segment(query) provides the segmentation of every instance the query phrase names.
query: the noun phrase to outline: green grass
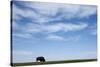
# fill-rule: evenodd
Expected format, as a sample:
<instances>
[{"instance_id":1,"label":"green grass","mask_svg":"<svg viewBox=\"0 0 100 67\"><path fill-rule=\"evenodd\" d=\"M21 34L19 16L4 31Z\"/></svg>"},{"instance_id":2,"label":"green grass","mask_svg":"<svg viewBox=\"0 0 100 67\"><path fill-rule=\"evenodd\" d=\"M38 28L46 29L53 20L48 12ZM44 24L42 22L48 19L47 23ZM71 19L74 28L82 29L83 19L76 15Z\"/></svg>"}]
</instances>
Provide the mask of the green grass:
<instances>
[{"instance_id":1,"label":"green grass","mask_svg":"<svg viewBox=\"0 0 100 67\"><path fill-rule=\"evenodd\" d=\"M21 63L12 63L11 66L22 66L35 65L40 65L49 64L53 64L66 63L73 63L80 62L84 62L97 61L97 59L79 59L75 60L69 60L57 61L52 61L40 62L33 62Z\"/></svg>"}]
</instances>

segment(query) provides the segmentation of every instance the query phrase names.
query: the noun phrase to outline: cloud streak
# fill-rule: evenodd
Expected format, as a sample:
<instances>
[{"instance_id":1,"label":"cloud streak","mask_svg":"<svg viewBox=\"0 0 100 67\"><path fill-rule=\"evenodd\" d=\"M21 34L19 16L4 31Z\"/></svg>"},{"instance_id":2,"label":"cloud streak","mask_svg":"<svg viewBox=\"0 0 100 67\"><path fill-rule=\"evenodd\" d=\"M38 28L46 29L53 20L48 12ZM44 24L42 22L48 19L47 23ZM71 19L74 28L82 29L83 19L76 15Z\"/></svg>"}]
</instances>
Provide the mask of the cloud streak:
<instances>
[{"instance_id":1,"label":"cloud streak","mask_svg":"<svg viewBox=\"0 0 100 67\"><path fill-rule=\"evenodd\" d=\"M31 34L27 33L17 33L12 35L15 37L19 37L24 38L31 38L33 36Z\"/></svg>"},{"instance_id":2,"label":"cloud streak","mask_svg":"<svg viewBox=\"0 0 100 67\"><path fill-rule=\"evenodd\" d=\"M35 33L33 32L37 33L35 32L39 33L37 32L41 33L39 32L48 33L53 33L62 31L63 32L76 31L84 29L89 25L85 23L79 24L65 23L56 23L58 24L55 24L51 25L53 24L49 25L51 24L47 25L40 25L34 24L30 24L24 29L29 32L32 32Z\"/></svg>"},{"instance_id":3,"label":"cloud streak","mask_svg":"<svg viewBox=\"0 0 100 67\"><path fill-rule=\"evenodd\" d=\"M66 19L79 18L85 18L90 16L96 13L96 7L94 6L89 6L83 5L85 6L81 5L67 4L68 5L64 4L52 3L48 3L34 2L25 2L21 3L18 3L24 7L23 9L19 8L19 6L15 4L13 4L13 18L16 19L20 19L20 16L25 17L32 18L34 23L38 23L41 24L46 23L50 21L56 20L64 18Z\"/></svg>"},{"instance_id":4,"label":"cloud streak","mask_svg":"<svg viewBox=\"0 0 100 67\"><path fill-rule=\"evenodd\" d=\"M73 23L72 22L58 21L61 20L66 19L81 18L86 18L96 13L96 7L94 6L85 5L65 4L52 3L38 2L22 2L16 1L17 3L18 4L14 3L13 4L13 9L12 7L13 13L13 30L17 30L17 34L16 32L12 33L15 34L13 35L19 37L28 38L32 37L32 34L37 33L39 33L48 34L48 35L52 33L52 34L55 33L63 32L67 33L65 32L80 31L86 29L88 26L88 22L83 22L81 21ZM31 22L27 22L27 24L20 25L22 24L19 23L23 23L18 21L21 20L22 20L22 17L29 18L31 18ZM59 37L58 37L58 39L64 39ZM57 38L57 36L54 37L56 40ZM54 38L53 37L49 37L52 38ZM17 21L15 21L16 19ZM22 6L19 6L20 5ZM24 21L23 22L24 24ZM56 21L58 22L55 22Z\"/></svg>"},{"instance_id":5,"label":"cloud streak","mask_svg":"<svg viewBox=\"0 0 100 67\"><path fill-rule=\"evenodd\" d=\"M67 38L63 36L59 35L51 34L46 37L47 40L60 41L71 42L75 42L79 41L81 37L79 35L77 36L68 36Z\"/></svg>"},{"instance_id":6,"label":"cloud streak","mask_svg":"<svg viewBox=\"0 0 100 67\"><path fill-rule=\"evenodd\" d=\"M45 39L52 40L65 40L65 38L57 35L50 35Z\"/></svg>"}]
</instances>

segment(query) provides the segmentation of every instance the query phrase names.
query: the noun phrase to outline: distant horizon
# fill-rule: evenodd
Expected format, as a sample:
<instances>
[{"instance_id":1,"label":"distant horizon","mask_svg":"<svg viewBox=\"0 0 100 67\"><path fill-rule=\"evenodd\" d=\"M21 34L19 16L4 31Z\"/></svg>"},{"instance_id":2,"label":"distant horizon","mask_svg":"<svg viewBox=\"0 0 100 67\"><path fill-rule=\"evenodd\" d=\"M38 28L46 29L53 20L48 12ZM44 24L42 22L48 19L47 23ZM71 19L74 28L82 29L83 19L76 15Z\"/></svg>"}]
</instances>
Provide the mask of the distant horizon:
<instances>
[{"instance_id":1,"label":"distant horizon","mask_svg":"<svg viewBox=\"0 0 100 67\"><path fill-rule=\"evenodd\" d=\"M47 62L54 62L59 61L57 62L62 61L72 61L76 60L77 63L77 60L89 60L97 61L99 59L95 58L89 58L87 59L76 59L64 60L58 60L46 61L43 63ZM23 63L29 63L34 62L32 63L36 62L37 64L37 61L28 61L24 62L15 62L12 64ZM84 61L80 61L83 62L84 62ZM86 62L88 61L85 61ZM51 64L53 63L50 63ZM33 65L34 65L34 64L33 63ZM49 63L48 63L48 64L49 64Z\"/></svg>"},{"instance_id":2,"label":"distant horizon","mask_svg":"<svg viewBox=\"0 0 100 67\"><path fill-rule=\"evenodd\" d=\"M19 62L34 62L36 61L36 57L41 56L45 57L46 61L66 60L83 59L89 59L89 58L93 59L97 59L97 6L93 5L83 5L75 4L57 3L41 2L29 1L14 1L13 0L11 8L12 12L12 34L12 59L14 63Z\"/></svg>"}]
</instances>

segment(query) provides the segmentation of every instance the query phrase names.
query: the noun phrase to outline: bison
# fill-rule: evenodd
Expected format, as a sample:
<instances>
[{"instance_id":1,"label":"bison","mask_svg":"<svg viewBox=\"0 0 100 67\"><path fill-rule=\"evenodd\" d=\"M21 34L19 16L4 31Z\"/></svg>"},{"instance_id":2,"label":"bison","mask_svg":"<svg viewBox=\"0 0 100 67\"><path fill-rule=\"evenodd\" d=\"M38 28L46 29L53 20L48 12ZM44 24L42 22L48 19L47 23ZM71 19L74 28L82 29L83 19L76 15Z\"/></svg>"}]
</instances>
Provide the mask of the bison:
<instances>
[{"instance_id":1,"label":"bison","mask_svg":"<svg viewBox=\"0 0 100 67\"><path fill-rule=\"evenodd\" d=\"M45 58L42 56L36 58L36 62L45 62Z\"/></svg>"}]
</instances>

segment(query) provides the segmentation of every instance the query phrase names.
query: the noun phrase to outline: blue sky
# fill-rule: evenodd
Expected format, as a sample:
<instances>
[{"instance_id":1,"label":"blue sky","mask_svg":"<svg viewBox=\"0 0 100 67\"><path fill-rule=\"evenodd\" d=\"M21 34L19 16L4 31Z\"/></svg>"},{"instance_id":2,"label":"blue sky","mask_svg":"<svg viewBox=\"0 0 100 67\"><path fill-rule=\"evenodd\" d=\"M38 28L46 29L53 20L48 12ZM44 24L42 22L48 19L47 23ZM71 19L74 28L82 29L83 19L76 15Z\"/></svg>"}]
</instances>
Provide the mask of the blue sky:
<instances>
[{"instance_id":1,"label":"blue sky","mask_svg":"<svg viewBox=\"0 0 100 67\"><path fill-rule=\"evenodd\" d=\"M30 62L35 61L35 58L39 56L43 56L45 57L47 61L63 60L82 59L97 58L97 7L94 5L85 5L73 4L55 3L39 2L25 1L13 1L12 10L12 25L13 29L12 33L13 37L13 62Z\"/></svg>"}]
</instances>

